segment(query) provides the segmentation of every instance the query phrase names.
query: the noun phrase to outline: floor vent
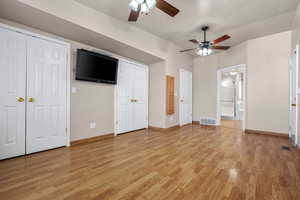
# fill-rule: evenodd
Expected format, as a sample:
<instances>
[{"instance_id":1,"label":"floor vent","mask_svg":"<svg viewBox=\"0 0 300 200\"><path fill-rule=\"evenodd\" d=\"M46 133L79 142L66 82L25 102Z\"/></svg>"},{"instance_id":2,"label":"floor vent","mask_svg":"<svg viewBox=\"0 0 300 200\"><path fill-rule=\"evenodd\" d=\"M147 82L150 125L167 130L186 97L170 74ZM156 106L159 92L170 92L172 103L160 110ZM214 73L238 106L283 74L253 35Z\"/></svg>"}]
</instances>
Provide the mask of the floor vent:
<instances>
[{"instance_id":1,"label":"floor vent","mask_svg":"<svg viewBox=\"0 0 300 200\"><path fill-rule=\"evenodd\" d=\"M215 126L216 124L216 119L210 118L203 118L201 119L200 120L200 124L203 125L210 125Z\"/></svg>"},{"instance_id":2,"label":"floor vent","mask_svg":"<svg viewBox=\"0 0 300 200\"><path fill-rule=\"evenodd\" d=\"M290 147L286 146L282 146L282 150L284 150L291 151Z\"/></svg>"}]
</instances>

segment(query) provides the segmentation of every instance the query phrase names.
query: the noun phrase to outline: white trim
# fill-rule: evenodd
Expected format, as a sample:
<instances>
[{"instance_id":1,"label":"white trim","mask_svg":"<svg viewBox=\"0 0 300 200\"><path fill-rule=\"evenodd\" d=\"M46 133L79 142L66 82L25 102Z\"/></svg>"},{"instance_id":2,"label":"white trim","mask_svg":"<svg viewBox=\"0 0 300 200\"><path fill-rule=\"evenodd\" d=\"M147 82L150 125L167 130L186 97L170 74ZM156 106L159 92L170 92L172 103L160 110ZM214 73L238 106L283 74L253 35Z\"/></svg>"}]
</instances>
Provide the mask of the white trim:
<instances>
[{"instance_id":1,"label":"white trim","mask_svg":"<svg viewBox=\"0 0 300 200\"><path fill-rule=\"evenodd\" d=\"M295 86L296 92L295 90L296 98L296 106L297 104L296 111L296 116L295 123L296 121L295 128L295 143L294 145L298 146L298 117L299 119L298 115L299 97L299 73L299 45L297 44L295 49L291 52L295 53L296 57L296 78L295 82L296 82L296 88ZM292 83L291 79L293 68L295 66L292 66L293 62L292 61L294 55L292 55L290 62L290 82L290 86L289 105L289 125L288 123L289 129L289 137L291 137L291 132L290 128L291 124L291 119L290 119L292 108L291 104L292 104L291 94L293 86L292 88L292 86L294 83Z\"/></svg>"},{"instance_id":2,"label":"white trim","mask_svg":"<svg viewBox=\"0 0 300 200\"><path fill-rule=\"evenodd\" d=\"M244 108L242 130L245 131L246 127L246 114L247 108L246 110L247 101L246 97L247 91L246 92L247 79L246 68L246 64L241 64L239 65L231 66L227 67L223 67L217 70L217 126L220 126L221 124L221 107L220 102L221 94L221 77L222 73L236 69L242 70L243 74L244 81L243 86L243 90Z\"/></svg>"},{"instance_id":3,"label":"white trim","mask_svg":"<svg viewBox=\"0 0 300 200\"><path fill-rule=\"evenodd\" d=\"M71 47L69 44L67 47L67 142L66 142L68 147L70 146L71 142L71 69Z\"/></svg>"},{"instance_id":4,"label":"white trim","mask_svg":"<svg viewBox=\"0 0 300 200\"><path fill-rule=\"evenodd\" d=\"M298 94L299 88L299 46L297 43L295 50L294 49L296 56L296 99L297 105L298 107L299 105L299 98ZM295 145L298 145L298 117L298 108L297 106L296 112L296 126L295 130L296 128L295 135Z\"/></svg>"},{"instance_id":5,"label":"white trim","mask_svg":"<svg viewBox=\"0 0 300 200\"><path fill-rule=\"evenodd\" d=\"M66 74L67 82L67 100L66 98L67 103L66 107L67 115L67 128L66 138L67 136L66 142L66 146L70 146L70 134L71 136L70 127L70 105L71 99L70 95L71 81L71 65L70 61L71 51L71 47L70 43L69 43L49 37L36 33L19 28L18 28L8 25L1 23L0 24L0 28L1 28L15 32L22 34L27 36L34 37L41 39L59 44L65 46L67 51L67 76Z\"/></svg>"}]
</instances>

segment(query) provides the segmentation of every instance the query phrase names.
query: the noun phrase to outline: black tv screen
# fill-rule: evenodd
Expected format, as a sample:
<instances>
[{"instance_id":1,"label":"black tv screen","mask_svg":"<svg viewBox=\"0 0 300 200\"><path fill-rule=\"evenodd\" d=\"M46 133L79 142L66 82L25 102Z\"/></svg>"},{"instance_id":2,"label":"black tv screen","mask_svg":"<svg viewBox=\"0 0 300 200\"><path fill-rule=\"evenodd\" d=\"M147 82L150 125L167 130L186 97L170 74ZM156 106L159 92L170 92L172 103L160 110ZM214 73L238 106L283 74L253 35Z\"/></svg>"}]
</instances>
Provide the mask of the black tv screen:
<instances>
[{"instance_id":1,"label":"black tv screen","mask_svg":"<svg viewBox=\"0 0 300 200\"><path fill-rule=\"evenodd\" d=\"M76 78L76 80L80 80L96 82L114 84L118 83L117 82L118 61L119 60L105 55L103 55L82 49L78 49L77 52Z\"/></svg>"}]
</instances>

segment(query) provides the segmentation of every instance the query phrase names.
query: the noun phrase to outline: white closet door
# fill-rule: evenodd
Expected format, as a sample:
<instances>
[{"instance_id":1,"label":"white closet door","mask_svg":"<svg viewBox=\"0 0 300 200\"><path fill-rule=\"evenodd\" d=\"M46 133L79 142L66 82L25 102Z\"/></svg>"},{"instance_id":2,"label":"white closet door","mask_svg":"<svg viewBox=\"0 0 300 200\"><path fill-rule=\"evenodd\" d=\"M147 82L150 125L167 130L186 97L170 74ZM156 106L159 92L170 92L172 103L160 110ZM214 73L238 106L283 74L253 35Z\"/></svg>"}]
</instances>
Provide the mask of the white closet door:
<instances>
[{"instance_id":1,"label":"white closet door","mask_svg":"<svg viewBox=\"0 0 300 200\"><path fill-rule=\"evenodd\" d=\"M192 123L192 73L186 70L180 69L180 125L185 125L191 123Z\"/></svg>"},{"instance_id":2,"label":"white closet door","mask_svg":"<svg viewBox=\"0 0 300 200\"><path fill-rule=\"evenodd\" d=\"M3 159L17 156L25 154L25 104L26 80L26 40L24 36L20 34L0 28L0 159Z\"/></svg>"},{"instance_id":3,"label":"white closet door","mask_svg":"<svg viewBox=\"0 0 300 200\"><path fill-rule=\"evenodd\" d=\"M27 153L31 153L64 146L65 146L67 141L66 136L66 115L66 96L67 90L66 86L67 55L67 51L66 47L52 42L36 38L30 38L28 41L27 66L27 126L26 149Z\"/></svg>"},{"instance_id":4,"label":"white closet door","mask_svg":"<svg viewBox=\"0 0 300 200\"><path fill-rule=\"evenodd\" d=\"M140 129L147 128L148 124L148 69L125 61L120 61L119 66L118 80L117 89L116 112L117 120L116 133L119 134L128 132Z\"/></svg>"},{"instance_id":5,"label":"white closet door","mask_svg":"<svg viewBox=\"0 0 300 200\"><path fill-rule=\"evenodd\" d=\"M134 100L132 113L133 113L133 129L136 130L140 129L147 128L148 124L148 72L146 68L141 67L132 65L131 69L133 77L132 80L133 85L132 90L132 96Z\"/></svg>"},{"instance_id":6,"label":"white closet door","mask_svg":"<svg viewBox=\"0 0 300 200\"><path fill-rule=\"evenodd\" d=\"M132 130L133 130L132 111L132 83L131 78L132 80L131 66L129 63L120 61L119 66L118 73L117 94L117 108L116 106L117 112L117 134L128 132Z\"/></svg>"}]
</instances>

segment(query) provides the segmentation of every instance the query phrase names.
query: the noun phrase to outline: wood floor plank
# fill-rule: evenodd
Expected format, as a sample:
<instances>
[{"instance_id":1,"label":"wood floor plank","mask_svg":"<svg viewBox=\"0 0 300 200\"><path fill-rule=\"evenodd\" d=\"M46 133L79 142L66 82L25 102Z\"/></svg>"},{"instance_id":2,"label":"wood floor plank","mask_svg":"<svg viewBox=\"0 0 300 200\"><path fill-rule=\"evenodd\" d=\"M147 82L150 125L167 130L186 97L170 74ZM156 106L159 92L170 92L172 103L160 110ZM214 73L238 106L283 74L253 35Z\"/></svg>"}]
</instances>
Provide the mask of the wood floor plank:
<instances>
[{"instance_id":1,"label":"wood floor plank","mask_svg":"<svg viewBox=\"0 0 300 200\"><path fill-rule=\"evenodd\" d=\"M230 122L218 128L195 125L186 126L179 129L161 132L152 130L143 130L87 144L76 145L69 148L62 148L7 160L0 161L0 199L11 200L51 200L55 199L68 200L134 200L174 200L178 199L197 200L223 199L228 200L253 200L257 199L300 200L300 151L292 147L290 152L281 149L282 145L290 145L288 140L283 138L260 135L245 134L239 129L240 125Z\"/></svg>"}]
</instances>

